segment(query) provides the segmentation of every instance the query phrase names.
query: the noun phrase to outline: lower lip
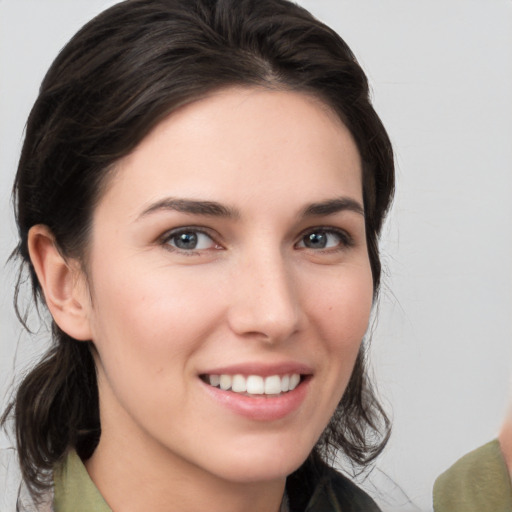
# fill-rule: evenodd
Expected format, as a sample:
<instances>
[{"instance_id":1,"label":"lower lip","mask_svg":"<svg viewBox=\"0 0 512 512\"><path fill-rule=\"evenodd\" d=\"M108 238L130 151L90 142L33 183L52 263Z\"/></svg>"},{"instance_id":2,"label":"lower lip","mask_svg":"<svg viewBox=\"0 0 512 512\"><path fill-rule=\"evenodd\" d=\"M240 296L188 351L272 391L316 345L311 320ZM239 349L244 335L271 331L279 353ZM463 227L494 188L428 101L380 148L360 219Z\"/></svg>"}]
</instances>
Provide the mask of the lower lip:
<instances>
[{"instance_id":1,"label":"lower lip","mask_svg":"<svg viewBox=\"0 0 512 512\"><path fill-rule=\"evenodd\" d=\"M306 378L293 390L278 396L265 397L263 396L252 397L229 391L225 391L207 384L200 380L201 383L212 398L235 413L252 420L261 421L273 421L282 419L299 409L306 397L311 378Z\"/></svg>"}]
</instances>

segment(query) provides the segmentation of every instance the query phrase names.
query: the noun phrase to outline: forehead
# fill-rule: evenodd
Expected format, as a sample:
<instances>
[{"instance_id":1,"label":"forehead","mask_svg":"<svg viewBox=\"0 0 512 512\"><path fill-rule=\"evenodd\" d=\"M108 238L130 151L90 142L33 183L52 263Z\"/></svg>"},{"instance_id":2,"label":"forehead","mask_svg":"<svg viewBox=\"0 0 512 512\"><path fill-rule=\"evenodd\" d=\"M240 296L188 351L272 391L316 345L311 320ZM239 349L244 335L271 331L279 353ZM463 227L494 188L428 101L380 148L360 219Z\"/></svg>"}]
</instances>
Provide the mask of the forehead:
<instances>
[{"instance_id":1,"label":"forehead","mask_svg":"<svg viewBox=\"0 0 512 512\"><path fill-rule=\"evenodd\" d=\"M133 204L157 200L161 194L185 197L199 196L203 199L243 203L256 195L278 198L294 189L299 196L307 192L312 200L320 200L334 188L340 188L339 192L361 198L361 163L358 150L351 134L335 113L319 99L302 93L254 88L230 88L218 92L180 108L157 125L130 154L118 162L105 194L131 196Z\"/></svg>"}]
</instances>

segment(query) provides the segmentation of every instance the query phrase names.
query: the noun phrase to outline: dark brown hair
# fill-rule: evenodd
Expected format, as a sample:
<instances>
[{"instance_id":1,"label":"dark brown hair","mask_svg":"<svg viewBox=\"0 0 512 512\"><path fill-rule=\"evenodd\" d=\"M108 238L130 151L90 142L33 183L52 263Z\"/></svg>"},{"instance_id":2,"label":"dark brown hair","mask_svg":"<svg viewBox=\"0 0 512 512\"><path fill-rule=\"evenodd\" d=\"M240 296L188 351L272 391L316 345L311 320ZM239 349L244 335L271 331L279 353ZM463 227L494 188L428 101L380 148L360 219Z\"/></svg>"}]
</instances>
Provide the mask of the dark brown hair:
<instances>
[{"instance_id":1,"label":"dark brown hair","mask_svg":"<svg viewBox=\"0 0 512 512\"><path fill-rule=\"evenodd\" d=\"M363 195L368 249L376 298L381 274L377 240L391 200L394 186L393 152L386 131L370 103L367 79L348 46L337 34L300 7L285 0L127 0L108 9L84 26L61 51L44 79L29 118L13 191L20 242L13 254L21 259L20 281L28 270L36 303L43 300L40 286L30 261L27 245L28 229L37 224L48 225L63 256L83 259L87 245L91 216L107 177L117 160L131 152L160 120L177 108L225 86L255 86L310 93L331 107L351 131L363 161ZM101 435L95 365L92 357L93 343L74 340L52 323L53 346L41 361L25 378L5 415L14 414L19 455L23 476L34 492L48 486L48 475L71 447L85 460L92 454ZM389 420L377 400L366 375L363 344L346 391L329 426L313 451L325 459L338 449L356 464L366 465L381 451L389 435Z\"/></svg>"}]
</instances>

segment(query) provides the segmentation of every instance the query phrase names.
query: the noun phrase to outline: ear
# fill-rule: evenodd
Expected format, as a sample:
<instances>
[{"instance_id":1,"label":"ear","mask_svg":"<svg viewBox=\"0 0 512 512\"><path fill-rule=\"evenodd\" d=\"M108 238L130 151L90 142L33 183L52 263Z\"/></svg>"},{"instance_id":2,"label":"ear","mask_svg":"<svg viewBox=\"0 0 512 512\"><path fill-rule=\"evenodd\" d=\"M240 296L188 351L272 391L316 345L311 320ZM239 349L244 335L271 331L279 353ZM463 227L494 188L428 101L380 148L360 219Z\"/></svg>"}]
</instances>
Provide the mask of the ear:
<instances>
[{"instance_id":1,"label":"ear","mask_svg":"<svg viewBox=\"0 0 512 512\"><path fill-rule=\"evenodd\" d=\"M28 237L28 247L31 261L33 265L43 292L47 306L54 320L61 329L70 336L78 340L91 340L91 331L89 319L89 314L91 307L89 294L85 276L78 261L73 259L67 259L62 256L57 247L54 236L49 228L44 225L35 225L30 229Z\"/></svg>"}]
</instances>

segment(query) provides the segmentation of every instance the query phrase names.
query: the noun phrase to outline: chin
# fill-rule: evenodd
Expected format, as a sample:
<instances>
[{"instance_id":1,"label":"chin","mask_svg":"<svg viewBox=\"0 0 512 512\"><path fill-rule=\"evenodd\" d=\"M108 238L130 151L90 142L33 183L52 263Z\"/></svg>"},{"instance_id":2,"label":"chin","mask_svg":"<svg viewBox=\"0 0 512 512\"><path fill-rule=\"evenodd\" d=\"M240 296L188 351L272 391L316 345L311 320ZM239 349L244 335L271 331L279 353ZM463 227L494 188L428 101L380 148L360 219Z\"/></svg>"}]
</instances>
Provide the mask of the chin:
<instances>
[{"instance_id":1,"label":"chin","mask_svg":"<svg viewBox=\"0 0 512 512\"><path fill-rule=\"evenodd\" d=\"M309 455L310 451L299 453L284 453L276 454L276 452L265 454L260 452L259 454L249 453L228 459L226 457L221 465L217 465L214 471L217 475L225 480L237 483L252 483L285 479L302 465Z\"/></svg>"}]
</instances>

